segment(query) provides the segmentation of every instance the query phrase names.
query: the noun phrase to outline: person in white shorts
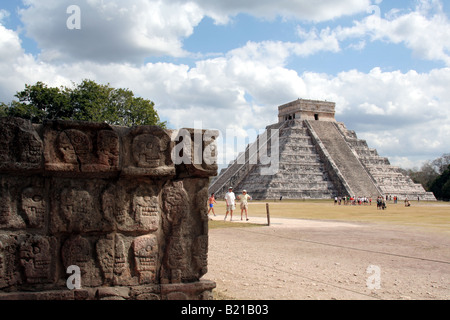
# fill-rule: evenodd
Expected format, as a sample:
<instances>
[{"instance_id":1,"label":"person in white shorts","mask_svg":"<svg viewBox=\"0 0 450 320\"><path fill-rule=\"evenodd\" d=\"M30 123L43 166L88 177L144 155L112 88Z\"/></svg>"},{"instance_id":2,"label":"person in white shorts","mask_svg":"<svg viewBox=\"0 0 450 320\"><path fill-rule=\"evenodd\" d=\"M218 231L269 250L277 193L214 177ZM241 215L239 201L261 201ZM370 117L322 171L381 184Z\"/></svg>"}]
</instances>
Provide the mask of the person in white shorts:
<instances>
[{"instance_id":1,"label":"person in white shorts","mask_svg":"<svg viewBox=\"0 0 450 320\"><path fill-rule=\"evenodd\" d=\"M248 200L251 200L251 196L247 194L247 190L243 190L243 194L237 197L240 201L241 215L241 220L243 220L243 213L245 210L246 220L247 221L249 221L248 216Z\"/></svg>"},{"instance_id":2,"label":"person in white shorts","mask_svg":"<svg viewBox=\"0 0 450 320\"><path fill-rule=\"evenodd\" d=\"M229 212L230 212L230 221L232 221L232 216L233 212L235 209L235 195L232 187L229 187L228 191L225 196L226 206L226 214L224 219L225 221Z\"/></svg>"}]
</instances>

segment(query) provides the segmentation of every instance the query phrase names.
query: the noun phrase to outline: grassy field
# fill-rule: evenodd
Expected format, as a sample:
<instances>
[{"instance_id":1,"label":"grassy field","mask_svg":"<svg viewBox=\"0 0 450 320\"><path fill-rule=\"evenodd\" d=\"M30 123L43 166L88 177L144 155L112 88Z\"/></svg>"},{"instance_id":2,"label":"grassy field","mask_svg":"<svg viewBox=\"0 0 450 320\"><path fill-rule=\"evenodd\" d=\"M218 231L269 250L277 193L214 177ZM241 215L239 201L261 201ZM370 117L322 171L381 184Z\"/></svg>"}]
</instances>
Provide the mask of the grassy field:
<instances>
[{"instance_id":1,"label":"grassy field","mask_svg":"<svg viewBox=\"0 0 450 320\"><path fill-rule=\"evenodd\" d=\"M372 205L358 205L354 206L350 205L334 205L334 200L289 200L277 201L271 200L269 201L251 201L249 204L249 217L254 216L266 216L266 203L268 203L271 217L323 220L366 222L383 223L423 227L450 233L450 203L446 202L439 202L411 201L411 207L405 207L403 202L394 203L388 201L386 210L377 210L376 203L372 203ZM212 228L218 227L239 226L255 226L247 223L240 224L215 221L211 225ZM225 214L225 201L218 201L214 208L217 214ZM240 212L239 205L237 205L234 214L240 216Z\"/></svg>"}]
</instances>

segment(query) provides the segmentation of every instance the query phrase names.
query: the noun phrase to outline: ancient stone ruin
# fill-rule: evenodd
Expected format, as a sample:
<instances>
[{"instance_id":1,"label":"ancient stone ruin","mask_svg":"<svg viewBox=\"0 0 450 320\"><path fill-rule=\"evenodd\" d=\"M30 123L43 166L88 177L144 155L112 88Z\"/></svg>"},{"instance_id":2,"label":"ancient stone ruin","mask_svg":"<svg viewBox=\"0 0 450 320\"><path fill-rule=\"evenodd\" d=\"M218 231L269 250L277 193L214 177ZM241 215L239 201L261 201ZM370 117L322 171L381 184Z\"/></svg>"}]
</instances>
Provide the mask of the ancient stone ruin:
<instances>
[{"instance_id":1,"label":"ancient stone ruin","mask_svg":"<svg viewBox=\"0 0 450 320\"><path fill-rule=\"evenodd\" d=\"M421 184L416 184L396 167L391 166L387 158L379 156L376 150L369 148L365 140L358 139L356 133L347 129L344 123L335 121L335 103L331 102L300 99L278 107L278 123L267 126L263 139L261 136L224 169L211 184L209 192L214 192L218 198L223 197L229 186L233 186L235 191L240 192L244 189L255 199L325 199L337 196L373 197L390 195L409 199L436 200L433 194L425 191ZM260 160L261 153L268 154L272 151L278 153L274 160L278 160L276 171L266 170L269 165ZM271 147L275 141L278 145L275 150Z\"/></svg>"},{"instance_id":2,"label":"ancient stone ruin","mask_svg":"<svg viewBox=\"0 0 450 320\"><path fill-rule=\"evenodd\" d=\"M167 130L152 126L120 127L105 124L63 121L50 121L38 126L20 118L0 118L0 299L190 299L209 299L216 283L201 279L207 270L208 230L207 206L209 177L217 174L217 165L203 162L175 161L180 154L189 161L195 151L186 141L198 133L191 129ZM214 159L214 133L208 132L208 138L200 142L201 151L211 150L210 157ZM185 148L176 148L182 140Z\"/></svg>"}]
</instances>

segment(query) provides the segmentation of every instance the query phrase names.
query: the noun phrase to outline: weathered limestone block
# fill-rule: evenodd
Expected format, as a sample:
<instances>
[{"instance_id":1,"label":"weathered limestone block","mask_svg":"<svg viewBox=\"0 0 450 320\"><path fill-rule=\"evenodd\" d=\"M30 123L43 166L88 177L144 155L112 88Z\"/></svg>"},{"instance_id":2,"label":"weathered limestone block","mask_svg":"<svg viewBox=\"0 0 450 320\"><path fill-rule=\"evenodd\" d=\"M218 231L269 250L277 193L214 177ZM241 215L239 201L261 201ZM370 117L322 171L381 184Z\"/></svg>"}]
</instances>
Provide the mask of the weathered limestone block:
<instances>
[{"instance_id":1,"label":"weathered limestone block","mask_svg":"<svg viewBox=\"0 0 450 320\"><path fill-rule=\"evenodd\" d=\"M104 172L115 172L119 171L119 138L116 132L107 124L79 122L57 121L48 121L43 126L43 132L45 144L45 168L47 171L64 172L87 172L91 173Z\"/></svg>"},{"instance_id":2,"label":"weathered limestone block","mask_svg":"<svg viewBox=\"0 0 450 320\"><path fill-rule=\"evenodd\" d=\"M40 137L30 122L19 118L0 118L0 170L16 171L19 170L38 170L42 168L43 143Z\"/></svg>"},{"instance_id":3,"label":"weathered limestone block","mask_svg":"<svg viewBox=\"0 0 450 320\"><path fill-rule=\"evenodd\" d=\"M208 229L207 206L209 177L217 173L215 142L217 131L183 129L184 139L175 139L182 130L168 130L147 126L130 128L110 126L105 124L62 121L49 121L41 125L32 125L24 119L0 119L1 152L0 159L0 299L29 299L42 300L65 299L75 300L94 299L110 300L145 299L210 299L215 283L200 280L207 271ZM68 270L79 270L79 289L68 288L71 275ZM184 157L180 160L174 152L175 148Z\"/></svg>"},{"instance_id":4,"label":"weathered limestone block","mask_svg":"<svg viewBox=\"0 0 450 320\"><path fill-rule=\"evenodd\" d=\"M123 137L123 149L122 153L123 161L123 167L122 174L130 176L167 176L175 174L175 166L171 158L171 154L174 144L171 140L170 131L162 129L158 127L150 126L131 127Z\"/></svg>"}]
</instances>

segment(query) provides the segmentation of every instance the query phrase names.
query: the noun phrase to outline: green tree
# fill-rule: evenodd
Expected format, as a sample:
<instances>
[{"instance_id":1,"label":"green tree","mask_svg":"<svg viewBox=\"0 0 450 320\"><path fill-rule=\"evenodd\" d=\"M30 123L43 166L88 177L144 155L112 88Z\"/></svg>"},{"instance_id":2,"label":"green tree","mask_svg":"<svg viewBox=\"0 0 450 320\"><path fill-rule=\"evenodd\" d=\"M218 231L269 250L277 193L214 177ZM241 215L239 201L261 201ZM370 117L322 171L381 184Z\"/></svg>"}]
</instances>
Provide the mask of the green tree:
<instances>
[{"instance_id":1,"label":"green tree","mask_svg":"<svg viewBox=\"0 0 450 320\"><path fill-rule=\"evenodd\" d=\"M133 92L127 89L116 89L106 85L99 84L91 80L84 80L71 88L65 87L56 88L48 86L42 82L38 82L34 85L26 85L24 90L16 93L17 101L12 101L10 105L0 104L0 116L13 116L25 118L37 123L47 120L53 120L57 119L99 122L105 122L114 125L130 126L137 125L156 125L162 127L166 126L166 122L161 122L156 110L152 101L134 96Z\"/></svg>"},{"instance_id":2,"label":"green tree","mask_svg":"<svg viewBox=\"0 0 450 320\"><path fill-rule=\"evenodd\" d=\"M434 194L437 199L449 201L450 199L450 165L448 165L446 170L431 183L430 189Z\"/></svg>"}]
</instances>

